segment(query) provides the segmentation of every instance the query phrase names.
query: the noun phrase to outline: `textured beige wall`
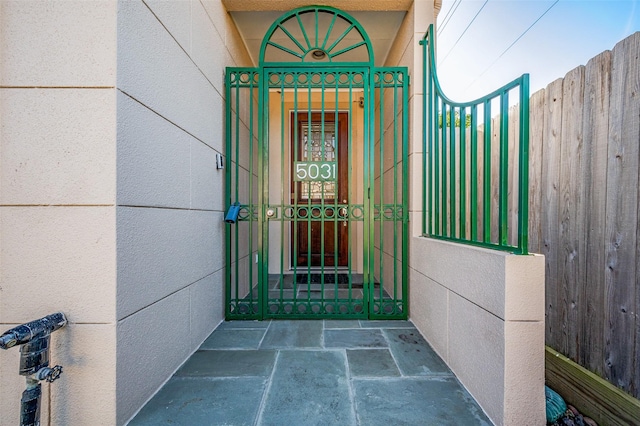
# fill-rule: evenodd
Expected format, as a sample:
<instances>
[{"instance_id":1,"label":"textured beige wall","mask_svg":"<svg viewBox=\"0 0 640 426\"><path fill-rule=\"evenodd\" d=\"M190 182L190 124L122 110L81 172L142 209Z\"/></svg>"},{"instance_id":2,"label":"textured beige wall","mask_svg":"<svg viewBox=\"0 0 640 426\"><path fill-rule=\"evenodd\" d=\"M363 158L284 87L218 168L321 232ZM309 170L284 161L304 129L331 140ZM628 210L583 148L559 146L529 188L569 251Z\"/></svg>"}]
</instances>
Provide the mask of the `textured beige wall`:
<instances>
[{"instance_id":1,"label":"textured beige wall","mask_svg":"<svg viewBox=\"0 0 640 426\"><path fill-rule=\"evenodd\" d=\"M450 367L496 425L532 424L545 424L544 372L544 258L539 255L521 256L419 237L414 237L410 259L410 317L432 346Z\"/></svg>"},{"instance_id":2,"label":"textured beige wall","mask_svg":"<svg viewBox=\"0 0 640 426\"><path fill-rule=\"evenodd\" d=\"M223 318L224 246L223 206L224 172L215 170L215 155L224 151L224 67L251 64L233 23L219 0L148 1L0 1L0 127L0 326L2 330L62 309L69 316L69 326L53 335L52 362L64 365L62 379L44 387L42 424L100 425L124 424L199 345ZM0 425L16 425L24 379L18 375L18 349L0 352Z\"/></svg>"},{"instance_id":3,"label":"textured beige wall","mask_svg":"<svg viewBox=\"0 0 640 426\"><path fill-rule=\"evenodd\" d=\"M393 44L385 64L387 66L408 66L410 76L409 97L409 177L410 181L409 190L409 211L410 216L409 231L410 235L421 235L422 166L422 108L423 98L422 75L422 49L419 43L429 26L435 22L436 14L433 0L416 0L408 11L404 21Z\"/></svg>"},{"instance_id":4,"label":"textured beige wall","mask_svg":"<svg viewBox=\"0 0 640 426\"><path fill-rule=\"evenodd\" d=\"M122 424L129 420L201 343L223 318L224 248L224 170L215 169L215 154L224 154L224 72L226 66L250 66L247 53L231 20L220 1L134 1L125 0L118 2L117 103L117 199L116 216L117 242L117 423Z\"/></svg>"},{"instance_id":5,"label":"textured beige wall","mask_svg":"<svg viewBox=\"0 0 640 426\"><path fill-rule=\"evenodd\" d=\"M53 385L44 385L42 424L115 424L115 342L116 216L115 205L116 183L116 33L116 4L112 1L16 1L2 0L0 5L0 236L0 331L60 310L67 314L69 325L52 336L52 362L64 365L64 374ZM25 385L24 377L18 376L18 347L0 353L0 425L18 425L20 395Z\"/></svg>"},{"instance_id":6,"label":"textured beige wall","mask_svg":"<svg viewBox=\"0 0 640 426\"><path fill-rule=\"evenodd\" d=\"M387 62L408 66L412 77L410 108L410 153L409 158L410 180L410 277L409 281L410 317L425 337L497 425L528 424L545 424L544 395L544 262L541 256L518 256L419 237L422 232L422 108L424 92L422 85L423 57L419 42L439 10L440 2L417 1L409 12Z\"/></svg>"},{"instance_id":7,"label":"textured beige wall","mask_svg":"<svg viewBox=\"0 0 640 426\"><path fill-rule=\"evenodd\" d=\"M407 102L409 107L409 111L402 111L399 107L394 118L394 104L388 90L383 107L385 120L384 127L387 142L394 135L393 125L402 120L402 114L408 114L409 126L408 132L409 146L408 176L409 180L409 211L410 219L409 234L413 236L416 221L414 216L415 208L414 194L420 194L421 181L421 167L415 165L415 160L421 158L421 115L414 113L418 104L422 102L421 53L418 44L428 26L434 22L435 16L433 0L416 0L411 4L394 40L384 65L392 67L399 66L408 68L410 79ZM384 245L385 256L383 256L384 269L386 276L383 280L388 293L393 293L394 249L399 249L399 241L395 247L388 241L394 241L392 223L386 223L382 236L376 231L374 256L376 260L380 255L380 237L387 241ZM385 202L393 202L392 195L396 190L393 186L393 171L389 170L385 173L384 182ZM385 148L385 158L393 157L393 145L386 143ZM401 188L403 175L398 175L397 187ZM400 270L402 258L398 258L396 270ZM402 130L401 125L398 129L398 137L402 136ZM398 168L404 167L401 161L397 164ZM411 131L418 126L419 132ZM376 151L380 141L376 140ZM376 181L381 178L376 174Z\"/></svg>"}]
</instances>

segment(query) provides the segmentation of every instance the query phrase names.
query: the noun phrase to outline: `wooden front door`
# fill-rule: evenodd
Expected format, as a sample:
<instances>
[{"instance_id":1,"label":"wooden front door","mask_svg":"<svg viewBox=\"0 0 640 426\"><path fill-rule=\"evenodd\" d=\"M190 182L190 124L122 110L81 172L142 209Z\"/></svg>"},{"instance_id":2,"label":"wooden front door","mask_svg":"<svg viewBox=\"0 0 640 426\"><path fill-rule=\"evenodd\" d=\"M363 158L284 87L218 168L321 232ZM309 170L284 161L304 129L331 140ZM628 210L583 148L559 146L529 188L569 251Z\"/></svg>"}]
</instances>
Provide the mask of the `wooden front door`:
<instances>
[{"instance_id":1,"label":"wooden front door","mask_svg":"<svg viewBox=\"0 0 640 426\"><path fill-rule=\"evenodd\" d=\"M344 112L337 113L300 113L291 115L298 120L292 120L292 129L291 133L294 146L292 160L292 203L298 206L298 220L292 224L292 255L296 266L324 267L347 266L348 258L348 186L348 114ZM296 173L307 178L302 180L295 178ZM319 180L311 180L317 175Z\"/></svg>"}]
</instances>

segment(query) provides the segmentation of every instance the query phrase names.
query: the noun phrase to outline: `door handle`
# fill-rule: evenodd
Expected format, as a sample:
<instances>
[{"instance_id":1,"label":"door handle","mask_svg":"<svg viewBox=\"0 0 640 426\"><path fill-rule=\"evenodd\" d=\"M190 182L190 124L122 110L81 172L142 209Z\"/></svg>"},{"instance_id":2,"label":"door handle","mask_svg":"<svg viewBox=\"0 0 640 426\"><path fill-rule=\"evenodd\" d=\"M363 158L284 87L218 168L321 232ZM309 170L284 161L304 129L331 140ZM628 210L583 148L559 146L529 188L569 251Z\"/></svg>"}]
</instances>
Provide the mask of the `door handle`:
<instances>
[{"instance_id":1,"label":"door handle","mask_svg":"<svg viewBox=\"0 0 640 426\"><path fill-rule=\"evenodd\" d=\"M339 210L340 217L347 218L348 214L348 210L347 207L344 207ZM342 202L343 204L347 204L347 200L345 199L343 199Z\"/></svg>"}]
</instances>

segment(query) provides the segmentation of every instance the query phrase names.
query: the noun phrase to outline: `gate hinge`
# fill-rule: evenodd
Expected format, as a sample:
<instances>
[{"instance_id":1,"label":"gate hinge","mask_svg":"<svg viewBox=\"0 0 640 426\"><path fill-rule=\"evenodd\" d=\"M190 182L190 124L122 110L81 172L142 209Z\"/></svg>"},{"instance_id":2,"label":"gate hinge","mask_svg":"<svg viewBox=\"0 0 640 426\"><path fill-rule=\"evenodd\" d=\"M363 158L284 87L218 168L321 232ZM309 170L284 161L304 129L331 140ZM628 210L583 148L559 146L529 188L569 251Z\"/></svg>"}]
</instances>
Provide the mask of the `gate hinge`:
<instances>
[{"instance_id":1,"label":"gate hinge","mask_svg":"<svg viewBox=\"0 0 640 426\"><path fill-rule=\"evenodd\" d=\"M411 84L411 75L407 74L407 85L410 86Z\"/></svg>"}]
</instances>

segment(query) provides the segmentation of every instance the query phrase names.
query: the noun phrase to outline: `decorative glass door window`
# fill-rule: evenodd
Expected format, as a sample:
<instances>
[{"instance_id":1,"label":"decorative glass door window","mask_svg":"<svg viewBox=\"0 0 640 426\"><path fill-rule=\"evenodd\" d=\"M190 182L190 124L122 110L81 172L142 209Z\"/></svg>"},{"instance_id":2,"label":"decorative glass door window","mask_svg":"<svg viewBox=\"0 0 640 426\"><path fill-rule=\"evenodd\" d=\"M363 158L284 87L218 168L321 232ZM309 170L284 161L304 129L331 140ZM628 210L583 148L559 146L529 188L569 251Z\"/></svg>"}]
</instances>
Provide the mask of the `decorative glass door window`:
<instances>
[{"instance_id":1,"label":"decorative glass door window","mask_svg":"<svg viewBox=\"0 0 640 426\"><path fill-rule=\"evenodd\" d=\"M335 123L331 122L320 123L312 122L310 126L308 122L302 124L300 145L301 161L296 162L296 180L301 180L301 199L315 199L334 200L336 196L336 171L337 157Z\"/></svg>"}]
</instances>

